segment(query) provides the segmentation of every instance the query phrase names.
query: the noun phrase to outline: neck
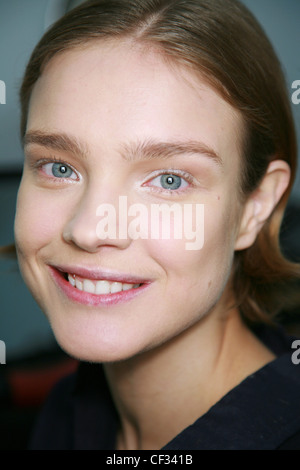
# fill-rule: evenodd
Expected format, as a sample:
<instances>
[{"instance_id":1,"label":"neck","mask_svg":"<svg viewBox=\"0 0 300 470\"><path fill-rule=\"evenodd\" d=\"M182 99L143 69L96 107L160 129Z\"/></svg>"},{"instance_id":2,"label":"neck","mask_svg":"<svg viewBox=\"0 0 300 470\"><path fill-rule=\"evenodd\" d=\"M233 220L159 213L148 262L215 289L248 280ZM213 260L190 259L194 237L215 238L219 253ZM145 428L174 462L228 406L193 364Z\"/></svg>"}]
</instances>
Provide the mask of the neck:
<instances>
[{"instance_id":1,"label":"neck","mask_svg":"<svg viewBox=\"0 0 300 470\"><path fill-rule=\"evenodd\" d=\"M160 449L179 433L203 414L223 396L247 376L267 363L274 357L252 334L243 324L237 311L233 310L224 321L217 321L209 315L198 323L162 346L129 359L122 362L105 364L105 371L114 401L120 417L121 426L118 437L117 448L130 450L145 449Z\"/></svg>"}]
</instances>

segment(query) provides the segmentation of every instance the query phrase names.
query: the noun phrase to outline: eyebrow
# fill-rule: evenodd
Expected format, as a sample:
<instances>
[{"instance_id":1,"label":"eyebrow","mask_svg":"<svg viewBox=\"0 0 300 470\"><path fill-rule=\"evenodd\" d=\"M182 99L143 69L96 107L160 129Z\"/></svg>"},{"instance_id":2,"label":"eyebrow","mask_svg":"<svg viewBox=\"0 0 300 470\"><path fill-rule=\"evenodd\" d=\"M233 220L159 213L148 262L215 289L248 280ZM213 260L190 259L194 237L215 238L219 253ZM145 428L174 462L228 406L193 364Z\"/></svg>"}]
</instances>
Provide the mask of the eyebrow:
<instances>
[{"instance_id":1,"label":"eyebrow","mask_svg":"<svg viewBox=\"0 0 300 470\"><path fill-rule=\"evenodd\" d=\"M202 142L190 140L186 141L158 142L154 140L147 140L145 141L136 143L132 143L128 145L123 145L122 150L123 159L124 158L129 161L143 159L141 160L162 159L168 159L175 156L183 154L201 154L211 159L221 167L223 164L221 157L208 145Z\"/></svg>"},{"instance_id":2,"label":"eyebrow","mask_svg":"<svg viewBox=\"0 0 300 470\"><path fill-rule=\"evenodd\" d=\"M160 159L169 159L175 156L185 154L197 154L205 156L209 158L219 166L223 164L221 157L209 146L202 142L192 140L184 141L158 142L152 139L121 145L121 155L124 160L129 161ZM73 136L63 133L48 133L41 131L30 131L25 134L23 141L24 147L31 144L36 144L52 150L63 151L69 152L86 159L89 153L87 144L78 140Z\"/></svg>"},{"instance_id":3,"label":"eyebrow","mask_svg":"<svg viewBox=\"0 0 300 470\"><path fill-rule=\"evenodd\" d=\"M68 135L64 133L48 133L41 131L30 131L25 134L23 141L23 146L25 147L31 144L36 144L52 150L63 151L69 152L86 159L89 152L87 146L74 137Z\"/></svg>"}]
</instances>

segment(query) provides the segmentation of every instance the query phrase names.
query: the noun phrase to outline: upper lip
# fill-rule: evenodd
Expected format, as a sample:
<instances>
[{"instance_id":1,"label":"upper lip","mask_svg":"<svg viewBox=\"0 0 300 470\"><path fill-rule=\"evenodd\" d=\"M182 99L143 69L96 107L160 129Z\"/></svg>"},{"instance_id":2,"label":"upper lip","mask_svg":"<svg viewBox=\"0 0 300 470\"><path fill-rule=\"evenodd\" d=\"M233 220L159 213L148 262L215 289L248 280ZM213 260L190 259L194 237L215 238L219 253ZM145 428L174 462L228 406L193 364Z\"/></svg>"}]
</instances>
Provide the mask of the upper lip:
<instances>
[{"instance_id":1,"label":"upper lip","mask_svg":"<svg viewBox=\"0 0 300 470\"><path fill-rule=\"evenodd\" d=\"M147 279L126 273L121 273L110 269L95 267L88 267L69 265L52 265L51 263L50 267L64 273L74 274L85 279L96 280L103 280L120 282L125 283L139 284L144 283L149 283L151 280Z\"/></svg>"}]
</instances>

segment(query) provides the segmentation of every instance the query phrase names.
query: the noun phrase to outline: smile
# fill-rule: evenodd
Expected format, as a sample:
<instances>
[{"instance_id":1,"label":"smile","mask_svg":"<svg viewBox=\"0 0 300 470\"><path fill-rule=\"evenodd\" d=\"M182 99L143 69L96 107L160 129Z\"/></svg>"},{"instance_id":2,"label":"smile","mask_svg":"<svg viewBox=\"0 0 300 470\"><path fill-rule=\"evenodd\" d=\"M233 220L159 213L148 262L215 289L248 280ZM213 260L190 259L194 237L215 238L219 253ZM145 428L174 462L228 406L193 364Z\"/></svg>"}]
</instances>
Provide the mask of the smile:
<instances>
[{"instance_id":1,"label":"smile","mask_svg":"<svg viewBox=\"0 0 300 470\"><path fill-rule=\"evenodd\" d=\"M94 270L83 268L49 266L51 276L55 284L64 295L70 300L74 302L92 306L106 306L129 301L146 290L152 283L148 280L116 273Z\"/></svg>"},{"instance_id":2,"label":"smile","mask_svg":"<svg viewBox=\"0 0 300 470\"><path fill-rule=\"evenodd\" d=\"M68 274L67 277L70 284L77 289L91 294L101 295L106 294L112 294L137 288L141 286L141 284L124 283L116 281L100 280L95 281L95 280L86 279L79 277L74 274Z\"/></svg>"}]
</instances>

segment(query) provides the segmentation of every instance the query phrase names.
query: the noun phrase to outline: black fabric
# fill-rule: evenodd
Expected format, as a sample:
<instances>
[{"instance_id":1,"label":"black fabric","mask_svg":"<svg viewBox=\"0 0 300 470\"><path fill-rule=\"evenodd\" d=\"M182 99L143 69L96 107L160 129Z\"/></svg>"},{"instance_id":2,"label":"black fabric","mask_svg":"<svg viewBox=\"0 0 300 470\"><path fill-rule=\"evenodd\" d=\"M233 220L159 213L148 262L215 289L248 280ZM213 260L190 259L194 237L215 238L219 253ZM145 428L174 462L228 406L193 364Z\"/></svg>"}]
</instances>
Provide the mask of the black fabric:
<instances>
[{"instance_id":1,"label":"black fabric","mask_svg":"<svg viewBox=\"0 0 300 470\"><path fill-rule=\"evenodd\" d=\"M299 432L292 436L280 445L277 450L300 450L300 430Z\"/></svg>"},{"instance_id":2,"label":"black fabric","mask_svg":"<svg viewBox=\"0 0 300 470\"><path fill-rule=\"evenodd\" d=\"M246 379L227 394L205 414L188 427L165 446L162 450L247 450L300 449L300 365L294 365L291 359L292 352L291 345L294 338L287 337L281 331L263 327L254 332L279 357ZM118 417L112 401L101 365L81 363L78 372L60 382L52 392L36 427L30 449L35 450L43 449L114 450L115 438L118 425Z\"/></svg>"}]
</instances>

